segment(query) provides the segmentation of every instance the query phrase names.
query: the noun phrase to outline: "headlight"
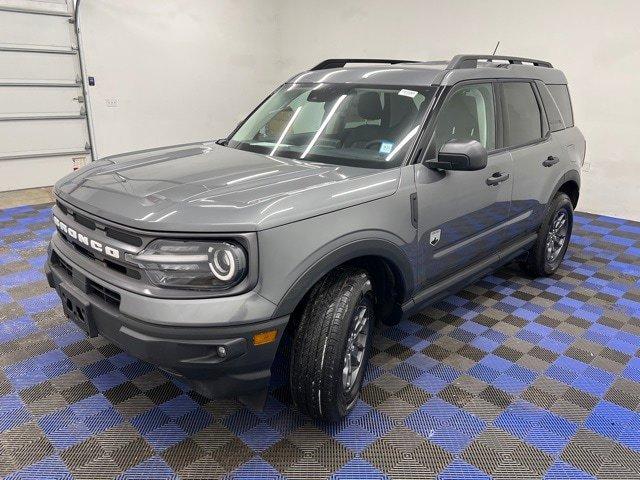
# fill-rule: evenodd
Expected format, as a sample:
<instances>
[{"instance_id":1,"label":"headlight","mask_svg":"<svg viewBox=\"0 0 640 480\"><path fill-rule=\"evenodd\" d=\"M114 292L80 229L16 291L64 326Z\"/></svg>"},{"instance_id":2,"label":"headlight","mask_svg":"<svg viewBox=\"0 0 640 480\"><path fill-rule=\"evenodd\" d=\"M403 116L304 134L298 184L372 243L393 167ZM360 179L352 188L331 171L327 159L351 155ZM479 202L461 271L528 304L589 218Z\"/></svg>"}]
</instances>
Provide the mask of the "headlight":
<instances>
[{"instance_id":1,"label":"headlight","mask_svg":"<svg viewBox=\"0 0 640 480\"><path fill-rule=\"evenodd\" d=\"M164 287L199 290L206 290L227 289L237 285L247 274L247 257L243 248L235 243L222 241L203 242L197 241L155 240L145 250L136 255L129 254L125 255L126 260L136 265L145 271L152 282L156 285Z\"/></svg>"}]
</instances>

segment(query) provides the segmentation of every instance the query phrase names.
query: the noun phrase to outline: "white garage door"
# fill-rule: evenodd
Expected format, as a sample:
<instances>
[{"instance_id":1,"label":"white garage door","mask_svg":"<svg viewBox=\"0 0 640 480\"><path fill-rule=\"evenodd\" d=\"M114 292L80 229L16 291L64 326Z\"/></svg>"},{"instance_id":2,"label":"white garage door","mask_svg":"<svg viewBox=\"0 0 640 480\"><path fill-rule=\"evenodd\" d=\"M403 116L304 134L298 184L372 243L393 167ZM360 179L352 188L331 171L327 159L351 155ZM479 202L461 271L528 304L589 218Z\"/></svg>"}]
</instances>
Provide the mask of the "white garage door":
<instances>
[{"instance_id":1,"label":"white garage door","mask_svg":"<svg viewBox=\"0 0 640 480\"><path fill-rule=\"evenodd\" d=\"M76 34L73 22L73 0L0 0L0 191L51 185L58 179L72 171L74 167L89 161L91 157Z\"/></svg>"}]
</instances>

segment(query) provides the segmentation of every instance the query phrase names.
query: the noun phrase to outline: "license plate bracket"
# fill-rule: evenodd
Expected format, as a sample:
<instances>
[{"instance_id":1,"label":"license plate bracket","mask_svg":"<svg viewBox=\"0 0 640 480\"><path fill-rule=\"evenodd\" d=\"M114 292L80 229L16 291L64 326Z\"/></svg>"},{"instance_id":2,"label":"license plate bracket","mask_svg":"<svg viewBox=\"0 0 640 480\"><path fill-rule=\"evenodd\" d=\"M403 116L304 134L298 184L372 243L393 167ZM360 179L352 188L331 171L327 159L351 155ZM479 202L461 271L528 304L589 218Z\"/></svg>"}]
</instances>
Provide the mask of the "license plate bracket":
<instances>
[{"instance_id":1,"label":"license plate bracket","mask_svg":"<svg viewBox=\"0 0 640 480\"><path fill-rule=\"evenodd\" d=\"M83 293L72 291L65 283L59 284L59 291L65 315L79 327L86 332L89 337L97 337L98 333L93 316L92 306L88 299Z\"/></svg>"}]
</instances>

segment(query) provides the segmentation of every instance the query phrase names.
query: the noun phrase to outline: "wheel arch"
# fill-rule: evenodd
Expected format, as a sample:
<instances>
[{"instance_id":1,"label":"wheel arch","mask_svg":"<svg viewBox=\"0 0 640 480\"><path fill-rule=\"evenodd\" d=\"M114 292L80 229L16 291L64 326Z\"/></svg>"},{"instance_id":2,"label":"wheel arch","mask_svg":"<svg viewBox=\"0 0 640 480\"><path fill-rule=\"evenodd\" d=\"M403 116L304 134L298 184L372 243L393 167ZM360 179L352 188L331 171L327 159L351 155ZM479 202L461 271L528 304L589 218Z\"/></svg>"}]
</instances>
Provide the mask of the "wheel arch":
<instances>
[{"instance_id":1,"label":"wheel arch","mask_svg":"<svg viewBox=\"0 0 640 480\"><path fill-rule=\"evenodd\" d=\"M574 170L571 170L564 174L562 178L558 181L551 197L549 200L550 202L558 192L564 192L570 199L574 208L576 208L578 203L580 190L580 175L578 171Z\"/></svg>"},{"instance_id":2,"label":"wheel arch","mask_svg":"<svg viewBox=\"0 0 640 480\"><path fill-rule=\"evenodd\" d=\"M390 241L379 239L364 239L351 242L334 249L316 261L292 284L278 304L274 316L292 314L303 301L314 285L328 273L339 266L347 265L358 266L366 270L373 278L376 295L380 295L387 300L393 299L393 304L399 304L408 296L413 289L413 269L407 257L399 247ZM390 314L395 305L386 305ZM391 287L388 283L387 278L392 281Z\"/></svg>"}]
</instances>

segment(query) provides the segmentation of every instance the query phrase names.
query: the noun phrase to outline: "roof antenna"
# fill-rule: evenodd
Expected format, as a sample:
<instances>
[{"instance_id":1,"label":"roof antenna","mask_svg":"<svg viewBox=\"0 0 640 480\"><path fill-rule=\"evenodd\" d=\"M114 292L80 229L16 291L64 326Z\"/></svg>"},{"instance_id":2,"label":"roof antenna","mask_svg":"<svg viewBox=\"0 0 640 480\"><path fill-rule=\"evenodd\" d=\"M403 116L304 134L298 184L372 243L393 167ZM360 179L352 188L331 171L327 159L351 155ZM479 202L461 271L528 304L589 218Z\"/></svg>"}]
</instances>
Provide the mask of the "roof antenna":
<instances>
[{"instance_id":1,"label":"roof antenna","mask_svg":"<svg viewBox=\"0 0 640 480\"><path fill-rule=\"evenodd\" d=\"M499 47L500 43L500 41L498 41L492 55L495 56L496 53Z\"/></svg>"}]
</instances>

